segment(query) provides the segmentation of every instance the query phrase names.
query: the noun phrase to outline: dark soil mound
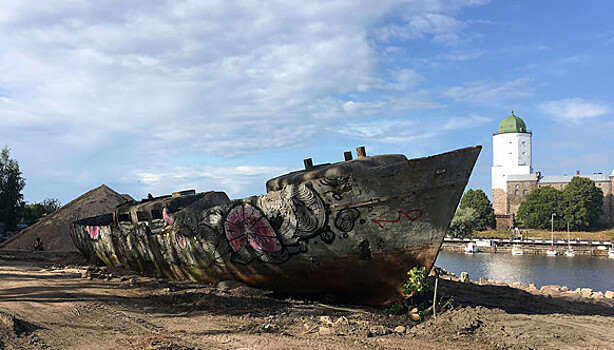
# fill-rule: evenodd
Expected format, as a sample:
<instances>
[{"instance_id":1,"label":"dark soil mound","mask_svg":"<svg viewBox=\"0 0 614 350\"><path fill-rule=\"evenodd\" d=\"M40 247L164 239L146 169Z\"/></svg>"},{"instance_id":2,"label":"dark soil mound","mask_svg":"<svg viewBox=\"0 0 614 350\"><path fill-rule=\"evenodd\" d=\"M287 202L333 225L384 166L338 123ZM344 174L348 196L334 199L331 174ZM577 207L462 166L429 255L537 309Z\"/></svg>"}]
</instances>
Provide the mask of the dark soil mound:
<instances>
[{"instance_id":1,"label":"dark soil mound","mask_svg":"<svg viewBox=\"0 0 614 350\"><path fill-rule=\"evenodd\" d=\"M33 250L36 238L40 237L44 245L46 250L63 252L70 251L77 251L70 235L70 225L73 221L110 212L120 204L132 199L129 196L120 194L114 191L104 184L90 191L71 201L55 212L37 222L37 223L25 229L15 236L0 244L0 249L11 250Z\"/></svg>"}]
</instances>

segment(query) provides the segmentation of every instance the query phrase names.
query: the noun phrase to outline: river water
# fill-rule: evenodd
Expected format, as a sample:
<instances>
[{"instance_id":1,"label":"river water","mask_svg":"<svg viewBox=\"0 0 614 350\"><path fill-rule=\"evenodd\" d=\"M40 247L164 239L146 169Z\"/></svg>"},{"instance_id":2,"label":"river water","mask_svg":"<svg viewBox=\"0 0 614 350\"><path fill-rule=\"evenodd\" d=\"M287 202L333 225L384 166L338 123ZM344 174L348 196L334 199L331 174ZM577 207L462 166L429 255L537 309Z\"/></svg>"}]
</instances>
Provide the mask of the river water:
<instances>
[{"instance_id":1,"label":"river water","mask_svg":"<svg viewBox=\"0 0 614 350\"><path fill-rule=\"evenodd\" d=\"M459 276L462 271L467 271L471 280L476 280L480 277L485 277L496 281L508 283L518 282L528 284L533 283L539 288L544 285L564 285L571 289L580 288L590 288L596 291L614 290L614 259L604 257L582 256L567 257L563 256L528 255L515 255L499 253L483 253L469 254L440 251L435 264Z\"/></svg>"}]
</instances>

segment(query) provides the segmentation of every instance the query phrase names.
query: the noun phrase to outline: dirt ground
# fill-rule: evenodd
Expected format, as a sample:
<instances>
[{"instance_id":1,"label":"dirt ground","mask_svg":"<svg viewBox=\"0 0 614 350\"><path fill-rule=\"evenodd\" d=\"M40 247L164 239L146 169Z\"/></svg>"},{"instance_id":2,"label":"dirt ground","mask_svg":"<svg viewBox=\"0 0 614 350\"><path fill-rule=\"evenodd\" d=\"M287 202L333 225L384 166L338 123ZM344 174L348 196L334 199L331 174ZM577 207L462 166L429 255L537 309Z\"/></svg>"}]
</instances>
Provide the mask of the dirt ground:
<instances>
[{"instance_id":1,"label":"dirt ground","mask_svg":"<svg viewBox=\"0 0 614 350\"><path fill-rule=\"evenodd\" d=\"M439 279L439 292L447 300L446 309L435 318L429 316L421 323L415 323L406 316L389 315L387 309L319 302L279 296L267 291L229 284L222 288L185 282L173 282L135 275L123 269L95 268L84 265L77 254L23 253L0 251L0 349L293 349L459 349L463 348L482 349L614 349L614 299L602 299L534 294L506 286L467 284Z\"/></svg>"}]
</instances>

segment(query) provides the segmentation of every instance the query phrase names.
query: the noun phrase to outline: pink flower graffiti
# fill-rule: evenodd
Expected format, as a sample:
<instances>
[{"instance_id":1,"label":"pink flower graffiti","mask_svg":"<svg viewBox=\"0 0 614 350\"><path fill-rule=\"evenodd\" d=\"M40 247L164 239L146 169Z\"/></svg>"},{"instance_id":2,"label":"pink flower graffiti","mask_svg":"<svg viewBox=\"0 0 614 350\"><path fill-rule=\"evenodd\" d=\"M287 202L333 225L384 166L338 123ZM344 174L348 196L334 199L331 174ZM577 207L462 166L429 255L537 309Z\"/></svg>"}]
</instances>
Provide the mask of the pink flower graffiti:
<instances>
[{"instance_id":1,"label":"pink flower graffiti","mask_svg":"<svg viewBox=\"0 0 614 350\"><path fill-rule=\"evenodd\" d=\"M99 235L99 227L97 226L87 226L87 230L89 235L91 239L97 239Z\"/></svg>"},{"instance_id":2,"label":"pink flower graffiti","mask_svg":"<svg viewBox=\"0 0 614 350\"><path fill-rule=\"evenodd\" d=\"M174 219L173 215L169 212L167 208L163 208L162 214L163 218L164 221L166 225L170 226L174 223Z\"/></svg>"},{"instance_id":3,"label":"pink flower graffiti","mask_svg":"<svg viewBox=\"0 0 614 350\"><path fill-rule=\"evenodd\" d=\"M238 251L243 248L250 247L258 251L262 251L270 253L280 252L283 248L278 240L274 231L267 219L258 209L248 204L235 206L229 213L225 222L225 227L226 235L233 250Z\"/></svg>"},{"instance_id":4,"label":"pink flower graffiti","mask_svg":"<svg viewBox=\"0 0 614 350\"><path fill-rule=\"evenodd\" d=\"M185 249L187 244L187 240L186 240L185 236L181 235L182 234L177 233L175 237L177 243L180 248Z\"/></svg>"}]
</instances>

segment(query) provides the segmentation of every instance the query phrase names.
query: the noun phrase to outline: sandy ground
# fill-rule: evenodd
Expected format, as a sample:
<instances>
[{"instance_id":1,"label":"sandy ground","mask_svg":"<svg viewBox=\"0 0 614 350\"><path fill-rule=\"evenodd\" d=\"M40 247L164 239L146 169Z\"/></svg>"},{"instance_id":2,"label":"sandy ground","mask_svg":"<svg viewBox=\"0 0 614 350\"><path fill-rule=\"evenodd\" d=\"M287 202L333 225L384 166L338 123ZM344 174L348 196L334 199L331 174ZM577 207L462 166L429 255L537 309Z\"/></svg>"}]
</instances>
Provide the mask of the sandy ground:
<instances>
[{"instance_id":1,"label":"sandy ground","mask_svg":"<svg viewBox=\"0 0 614 350\"><path fill-rule=\"evenodd\" d=\"M405 316L391 316L385 309L307 301L277 296L270 292L244 287L224 289L184 282L171 282L132 274L128 271L108 268L94 269L81 265L78 256L67 254L14 254L0 251L0 349L301 349L459 349L463 348L482 349L614 349L614 299L595 300L590 298L540 295L505 286L466 284L443 280L439 281L439 292L448 300L446 309L436 319L431 317L418 325Z\"/></svg>"}]
</instances>

